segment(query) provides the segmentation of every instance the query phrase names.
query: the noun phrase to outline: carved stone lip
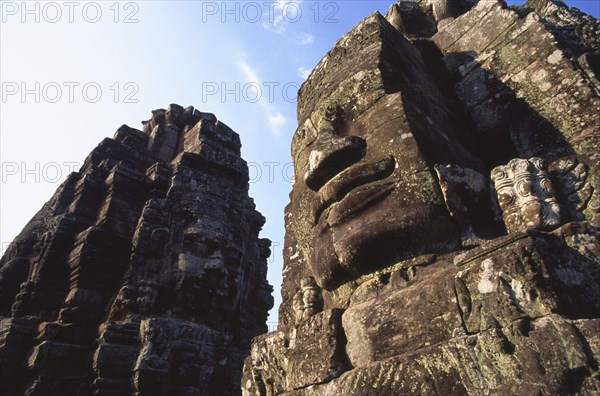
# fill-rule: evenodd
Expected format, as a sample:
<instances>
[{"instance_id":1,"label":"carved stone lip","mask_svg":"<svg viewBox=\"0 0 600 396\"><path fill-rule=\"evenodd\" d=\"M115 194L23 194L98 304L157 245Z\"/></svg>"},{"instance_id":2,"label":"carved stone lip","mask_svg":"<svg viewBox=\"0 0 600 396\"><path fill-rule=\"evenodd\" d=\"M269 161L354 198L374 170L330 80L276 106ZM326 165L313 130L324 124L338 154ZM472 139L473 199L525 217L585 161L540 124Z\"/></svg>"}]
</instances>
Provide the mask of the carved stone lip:
<instances>
[{"instance_id":1,"label":"carved stone lip","mask_svg":"<svg viewBox=\"0 0 600 396\"><path fill-rule=\"evenodd\" d=\"M376 188L375 184L391 176L395 169L396 161L392 155L378 161L358 165L347 169L337 175L324 185L319 192L313 211L314 215L313 219L315 224L319 223L322 216L334 203L340 203L347 198L350 193L358 193L358 191ZM360 206L355 209L360 209Z\"/></svg>"},{"instance_id":2,"label":"carved stone lip","mask_svg":"<svg viewBox=\"0 0 600 396\"><path fill-rule=\"evenodd\" d=\"M328 148L325 151L313 150L309 157L309 169L306 173L304 179L306 186L314 191L318 191L333 178L345 169L359 161L364 157L366 148L366 143L360 136L348 136L347 137L334 139L327 144Z\"/></svg>"},{"instance_id":3,"label":"carved stone lip","mask_svg":"<svg viewBox=\"0 0 600 396\"><path fill-rule=\"evenodd\" d=\"M368 184L348 195L334 206L330 208L327 219L330 227L336 226L341 224L353 217L358 217L361 212L376 205L387 198L393 192L397 185L392 181L380 181Z\"/></svg>"}]
</instances>

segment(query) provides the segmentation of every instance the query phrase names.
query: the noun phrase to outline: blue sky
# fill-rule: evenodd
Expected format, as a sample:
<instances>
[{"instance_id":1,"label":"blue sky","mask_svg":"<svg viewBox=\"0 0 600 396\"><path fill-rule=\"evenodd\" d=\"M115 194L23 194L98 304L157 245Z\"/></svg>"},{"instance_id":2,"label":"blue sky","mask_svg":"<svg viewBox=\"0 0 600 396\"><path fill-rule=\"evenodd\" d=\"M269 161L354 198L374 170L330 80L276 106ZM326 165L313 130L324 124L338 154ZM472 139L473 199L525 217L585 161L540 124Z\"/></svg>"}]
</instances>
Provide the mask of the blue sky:
<instances>
[{"instance_id":1,"label":"blue sky","mask_svg":"<svg viewBox=\"0 0 600 396\"><path fill-rule=\"evenodd\" d=\"M267 220L262 235L273 240L273 254L270 260L269 281L274 285L276 302L270 320L274 322L279 299L284 229L283 212L291 186L290 141L296 126L296 91L312 68L345 32L376 9L384 14L392 1L191 1L22 2L1 1L0 48L0 79L3 85L0 105L0 162L2 166L0 189L0 239L2 251L50 196L71 170L78 169L87 154L106 136L111 136L122 123L141 129L141 121L148 118L151 110L175 103L185 106L192 105L204 112L212 112L241 135L243 156L250 166L250 194ZM597 17L600 13L599 1L566 1Z\"/></svg>"}]
</instances>

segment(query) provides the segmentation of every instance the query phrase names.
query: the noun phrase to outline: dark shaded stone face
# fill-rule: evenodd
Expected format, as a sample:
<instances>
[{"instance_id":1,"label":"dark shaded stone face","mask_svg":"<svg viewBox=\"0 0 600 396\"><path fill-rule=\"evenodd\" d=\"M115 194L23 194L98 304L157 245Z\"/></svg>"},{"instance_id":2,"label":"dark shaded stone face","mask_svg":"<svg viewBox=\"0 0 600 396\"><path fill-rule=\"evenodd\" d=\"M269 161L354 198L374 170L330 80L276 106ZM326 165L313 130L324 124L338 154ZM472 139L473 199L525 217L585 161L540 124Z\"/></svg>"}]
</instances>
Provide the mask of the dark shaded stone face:
<instances>
[{"instance_id":1,"label":"dark shaded stone face","mask_svg":"<svg viewBox=\"0 0 600 396\"><path fill-rule=\"evenodd\" d=\"M175 311L181 311L182 318L189 320L200 317L205 322L216 323L229 318L226 307L236 308L237 291L234 286L240 271L239 267L242 260L242 254L221 238L202 230L200 226L195 224L187 227L183 234L183 244L175 250L172 256L176 258L176 265L177 271L172 274L172 281L175 292Z\"/></svg>"}]
</instances>

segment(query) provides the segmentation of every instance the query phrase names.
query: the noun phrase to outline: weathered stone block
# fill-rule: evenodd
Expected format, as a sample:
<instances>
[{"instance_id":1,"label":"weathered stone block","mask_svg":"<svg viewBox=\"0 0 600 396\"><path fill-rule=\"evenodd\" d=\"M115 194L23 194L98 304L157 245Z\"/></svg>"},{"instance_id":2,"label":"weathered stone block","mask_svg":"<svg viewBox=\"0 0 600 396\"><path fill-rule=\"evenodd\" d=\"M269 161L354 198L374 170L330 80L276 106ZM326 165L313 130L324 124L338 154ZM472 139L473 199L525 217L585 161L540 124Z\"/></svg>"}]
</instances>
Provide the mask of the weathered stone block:
<instances>
[{"instance_id":1,"label":"weathered stone block","mask_svg":"<svg viewBox=\"0 0 600 396\"><path fill-rule=\"evenodd\" d=\"M451 215L459 224L461 228L461 240L463 248L477 245L484 241L501 235L502 229L496 219L498 211L492 198L489 179L476 170L455 165L438 165L435 168L447 208Z\"/></svg>"},{"instance_id":2,"label":"weathered stone block","mask_svg":"<svg viewBox=\"0 0 600 396\"><path fill-rule=\"evenodd\" d=\"M352 306L346 310L342 318L347 341L346 351L353 367L361 367L370 363L430 346L450 338L454 329L461 327L461 319L455 305L452 301L455 297L453 275L455 268L451 263L443 262L438 265L418 270L417 278L401 290L387 290L387 293L380 293L377 298Z\"/></svg>"},{"instance_id":3,"label":"weathered stone block","mask_svg":"<svg viewBox=\"0 0 600 396\"><path fill-rule=\"evenodd\" d=\"M253 342L251 356L247 358L245 365L246 373L242 380L242 387L243 393L248 395L261 394L273 395L282 393L288 390L299 389L311 384L327 382L337 377L348 368L344 350L345 339L341 323L343 310L337 309L318 313L303 321L288 335L281 332L272 333L256 338Z\"/></svg>"},{"instance_id":4,"label":"weathered stone block","mask_svg":"<svg viewBox=\"0 0 600 396\"><path fill-rule=\"evenodd\" d=\"M530 159L513 159L505 166L496 167L492 171L492 177L506 229L509 233L531 229L551 229L561 224L561 212L554 187L548 175L546 162L540 158L535 157Z\"/></svg>"},{"instance_id":5,"label":"weathered stone block","mask_svg":"<svg viewBox=\"0 0 600 396\"><path fill-rule=\"evenodd\" d=\"M581 155L562 158L550 164L548 168L551 178L556 187L560 202L571 220L585 220L596 221L600 220L600 153L591 153Z\"/></svg>"}]
</instances>

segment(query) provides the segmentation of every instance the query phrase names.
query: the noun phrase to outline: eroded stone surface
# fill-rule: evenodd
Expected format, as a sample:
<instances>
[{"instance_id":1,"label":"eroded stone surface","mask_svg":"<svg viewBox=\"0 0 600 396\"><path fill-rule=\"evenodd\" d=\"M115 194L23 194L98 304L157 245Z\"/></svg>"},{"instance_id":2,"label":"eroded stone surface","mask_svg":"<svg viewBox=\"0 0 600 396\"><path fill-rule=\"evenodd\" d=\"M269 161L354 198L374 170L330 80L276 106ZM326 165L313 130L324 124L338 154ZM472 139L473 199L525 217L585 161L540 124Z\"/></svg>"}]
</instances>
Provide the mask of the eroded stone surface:
<instances>
[{"instance_id":1,"label":"eroded stone surface","mask_svg":"<svg viewBox=\"0 0 600 396\"><path fill-rule=\"evenodd\" d=\"M600 320L596 319L582 322L567 320L556 314L526 322L517 322L507 329L491 329L476 335L462 336L415 352L397 356L349 371L338 379L322 385L317 385L288 393L292 395L339 395L351 391L355 395L388 394L444 394L448 395L483 394L520 394L524 395L540 393L559 394L596 394L600 389L597 376L589 376L589 359L597 360L597 354L589 353L588 344L598 347L597 339L589 333L598 327ZM584 328L588 333L588 338L581 337L580 328Z\"/></svg>"},{"instance_id":2,"label":"eroded stone surface","mask_svg":"<svg viewBox=\"0 0 600 396\"><path fill-rule=\"evenodd\" d=\"M479 2L472 10L456 18L432 38L447 57L459 53L470 53L472 57L460 66L464 71L454 89L475 123L477 134L483 134L479 144L513 148L517 154L512 157L528 158L536 155L552 161L567 155L598 151L599 145L600 99L597 86L590 82L589 75L573 65L582 53L598 51L598 20L567 7L561 2L550 0L531 0L519 11L505 8L502 3L491 0ZM563 40L568 36L578 43L575 53L566 49L575 47ZM471 83L479 78L486 84ZM579 39L579 34L591 39ZM472 98L478 98L475 104Z\"/></svg>"},{"instance_id":3,"label":"eroded stone surface","mask_svg":"<svg viewBox=\"0 0 600 396\"><path fill-rule=\"evenodd\" d=\"M265 275L270 242L257 236L265 220L257 211L248 195L248 168L240 156L240 137L212 114L174 105L153 112L152 118L144 123L144 132L122 125L112 139L105 139L88 157L79 172L71 174L47 204L36 214L8 249L0 263L0 359L3 393L38 395L105 394L119 395L192 394L238 394L243 361L249 350L251 338L266 331L266 316L273 302Z\"/></svg>"},{"instance_id":4,"label":"eroded stone surface","mask_svg":"<svg viewBox=\"0 0 600 396\"><path fill-rule=\"evenodd\" d=\"M343 310L335 309L321 312L305 320L290 333L276 332L260 336L253 341L251 356L246 359L244 376L242 380L242 390L245 395L259 394L270 395L277 395L293 389L299 389L310 385L327 382L337 377L349 368L344 349L345 340L341 320Z\"/></svg>"}]
</instances>

